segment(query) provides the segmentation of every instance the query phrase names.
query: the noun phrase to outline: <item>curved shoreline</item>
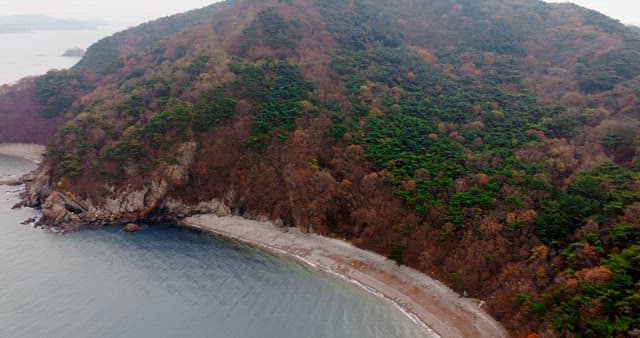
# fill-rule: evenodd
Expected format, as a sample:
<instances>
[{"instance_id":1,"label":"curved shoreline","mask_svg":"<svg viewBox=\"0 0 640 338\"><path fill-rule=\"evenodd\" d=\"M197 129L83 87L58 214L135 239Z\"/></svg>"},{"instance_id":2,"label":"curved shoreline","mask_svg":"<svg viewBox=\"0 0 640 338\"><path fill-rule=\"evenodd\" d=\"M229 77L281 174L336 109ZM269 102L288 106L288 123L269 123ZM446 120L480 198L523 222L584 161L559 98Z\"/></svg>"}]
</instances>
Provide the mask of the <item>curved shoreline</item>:
<instances>
[{"instance_id":1,"label":"curved shoreline","mask_svg":"<svg viewBox=\"0 0 640 338\"><path fill-rule=\"evenodd\" d=\"M403 266L398 266L393 262L377 254L357 248L346 242L311 234L305 234L294 228L276 228L272 223L249 220L237 216L229 217L220 217L213 215L197 215L181 220L181 225L207 232L238 241L280 255L290 257L319 270L338 276L358 285L370 292L389 300L417 324L422 325L426 334L436 334L442 337L508 337L506 330L471 299L462 297L441 283L416 270Z\"/></svg>"},{"instance_id":2,"label":"curved shoreline","mask_svg":"<svg viewBox=\"0 0 640 338\"><path fill-rule=\"evenodd\" d=\"M42 161L46 148L45 146L37 144L15 143L0 143L0 154L17 157L23 158L38 164Z\"/></svg>"},{"instance_id":3,"label":"curved shoreline","mask_svg":"<svg viewBox=\"0 0 640 338\"><path fill-rule=\"evenodd\" d=\"M46 148L45 146L35 144L13 143L0 143L0 154L24 159L32 162L37 165L42 161ZM0 179L0 185L5 185L14 186L24 184L23 178L29 173L19 175L9 176Z\"/></svg>"},{"instance_id":4,"label":"curved shoreline","mask_svg":"<svg viewBox=\"0 0 640 338\"><path fill-rule=\"evenodd\" d=\"M283 256L290 257L311 267L331 274L355 284L367 291L388 300L415 323L421 326L428 335L446 337L508 337L506 330L471 299L463 298L441 283L416 270L403 266L399 266L380 255L357 248L346 242L311 234L305 234L294 228L277 228L271 223L248 220L240 217L218 217L214 215L198 215L181 220L181 225L211 233L244 243ZM41 145L29 144L5 143L0 145L0 154L18 157L29 160L37 164L41 162L46 148ZM0 185L21 185L23 176L0 181Z\"/></svg>"}]
</instances>

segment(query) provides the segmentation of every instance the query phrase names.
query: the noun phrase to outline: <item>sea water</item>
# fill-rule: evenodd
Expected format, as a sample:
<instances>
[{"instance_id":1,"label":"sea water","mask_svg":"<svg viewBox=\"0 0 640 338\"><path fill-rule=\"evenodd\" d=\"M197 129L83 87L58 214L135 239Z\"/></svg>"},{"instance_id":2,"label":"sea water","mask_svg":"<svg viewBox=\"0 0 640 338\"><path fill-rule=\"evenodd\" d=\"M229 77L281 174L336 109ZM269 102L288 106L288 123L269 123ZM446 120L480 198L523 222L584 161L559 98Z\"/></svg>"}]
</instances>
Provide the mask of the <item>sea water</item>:
<instances>
[{"instance_id":1,"label":"sea water","mask_svg":"<svg viewBox=\"0 0 640 338\"><path fill-rule=\"evenodd\" d=\"M425 337L424 331L388 302L343 281L306 268L298 264L227 240L170 224L145 226L142 231L132 234L123 233L118 226L88 229L64 235L53 233L20 223L39 214L31 209L12 210L11 206L16 202L19 187L0 186L0 337L68 338L113 337L159 338L164 337L274 338ZM34 167L29 161L0 155L0 174L13 175Z\"/></svg>"},{"instance_id":2,"label":"sea water","mask_svg":"<svg viewBox=\"0 0 640 338\"><path fill-rule=\"evenodd\" d=\"M81 48L86 50L89 46L99 40L125 28L125 24L107 26L92 30L48 31L38 31L23 33L0 34L0 85L12 83L24 77L43 74L52 69L68 69L78 62L81 58L61 56L69 48Z\"/></svg>"}]
</instances>

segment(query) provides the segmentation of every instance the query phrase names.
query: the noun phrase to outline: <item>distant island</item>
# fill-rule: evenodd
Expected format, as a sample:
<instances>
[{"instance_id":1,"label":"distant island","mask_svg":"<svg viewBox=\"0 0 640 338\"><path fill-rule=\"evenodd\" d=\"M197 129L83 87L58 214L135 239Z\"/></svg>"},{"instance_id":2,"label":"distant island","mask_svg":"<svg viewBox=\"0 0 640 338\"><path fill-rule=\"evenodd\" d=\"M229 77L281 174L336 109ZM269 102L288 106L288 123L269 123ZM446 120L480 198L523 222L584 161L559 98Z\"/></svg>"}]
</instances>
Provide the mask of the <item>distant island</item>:
<instances>
[{"instance_id":1,"label":"distant island","mask_svg":"<svg viewBox=\"0 0 640 338\"><path fill-rule=\"evenodd\" d=\"M88 30L107 25L105 21L93 20L58 19L42 15L14 15L12 16L0 16L0 34L15 33L26 33L39 30L51 31L52 30Z\"/></svg>"},{"instance_id":2,"label":"distant island","mask_svg":"<svg viewBox=\"0 0 640 338\"><path fill-rule=\"evenodd\" d=\"M75 48L70 48L65 51L61 56L66 57L71 57L76 58L81 57L84 55L85 51L84 49L77 47L73 47Z\"/></svg>"}]
</instances>

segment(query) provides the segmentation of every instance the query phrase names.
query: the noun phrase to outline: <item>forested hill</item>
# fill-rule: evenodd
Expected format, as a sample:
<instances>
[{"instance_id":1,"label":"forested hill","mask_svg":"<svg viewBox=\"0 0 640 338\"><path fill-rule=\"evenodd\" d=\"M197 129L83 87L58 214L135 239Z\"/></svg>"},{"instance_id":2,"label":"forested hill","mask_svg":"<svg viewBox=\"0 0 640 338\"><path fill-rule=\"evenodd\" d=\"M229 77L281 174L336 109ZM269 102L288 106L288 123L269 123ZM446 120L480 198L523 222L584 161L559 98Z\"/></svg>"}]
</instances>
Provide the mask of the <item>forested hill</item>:
<instances>
[{"instance_id":1,"label":"forested hill","mask_svg":"<svg viewBox=\"0 0 640 338\"><path fill-rule=\"evenodd\" d=\"M159 41L168 36L179 32L188 28L212 19L219 11L229 6L230 2L224 2L217 4L213 4L203 8L159 19L116 34L110 37L102 39L96 43L87 51L87 55L81 60L75 68L83 70L105 74L122 67L122 57L154 47Z\"/></svg>"},{"instance_id":2,"label":"forested hill","mask_svg":"<svg viewBox=\"0 0 640 338\"><path fill-rule=\"evenodd\" d=\"M30 109L25 116L45 125L58 124L38 180L29 188L28 202L42 206L48 224L69 227L84 223L125 222L157 216L176 217L207 210L203 205L222 203L241 216L267 218L281 224L340 238L431 274L461 292L486 301L486 309L516 335L603 337L634 336L640 332L640 133L640 36L635 30L594 11L567 4L549 4L533 0L275 0L263 1L235 0L146 24L96 43L75 69L50 73L0 90L0 116L11 123L0 125L0 141L14 140L23 115L17 114L15 101Z\"/></svg>"}]
</instances>

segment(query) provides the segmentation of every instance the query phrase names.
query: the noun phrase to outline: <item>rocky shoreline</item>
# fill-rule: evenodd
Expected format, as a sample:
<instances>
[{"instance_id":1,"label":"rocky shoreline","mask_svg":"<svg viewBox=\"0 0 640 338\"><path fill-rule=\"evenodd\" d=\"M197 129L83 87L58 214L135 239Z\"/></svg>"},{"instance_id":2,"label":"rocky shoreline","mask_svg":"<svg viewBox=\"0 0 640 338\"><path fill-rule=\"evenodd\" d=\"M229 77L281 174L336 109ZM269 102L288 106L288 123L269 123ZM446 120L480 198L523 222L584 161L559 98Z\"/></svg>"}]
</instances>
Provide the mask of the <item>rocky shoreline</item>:
<instances>
[{"instance_id":1,"label":"rocky shoreline","mask_svg":"<svg viewBox=\"0 0 640 338\"><path fill-rule=\"evenodd\" d=\"M191 205L170 196L169 187L178 186L188 179L188 169L194 161L196 145L192 143L184 143L180 148L181 157L177 163L159 168L149 183L137 190L105 186L109 193L105 200L98 203L66 191L54 191L51 179L51 169L45 162L34 172L26 176L25 191L21 194L22 202L19 206L35 207L41 209L42 217L37 224L62 232L71 231L87 225L124 224L142 221L174 220L189 227L198 229L243 242L274 253L294 258L317 269L337 275L357 284L391 301L417 323L424 326L426 332L436 333L443 337L508 337L507 331L481 308L482 302L462 297L441 283L411 268L399 266L379 255L357 248L346 242L310 234L304 234L298 228L282 227L280 222L258 217L254 220L238 217L224 201L214 199Z\"/></svg>"},{"instance_id":2,"label":"rocky shoreline","mask_svg":"<svg viewBox=\"0 0 640 338\"><path fill-rule=\"evenodd\" d=\"M7 179L0 179L0 185L1 185L15 186L23 184L23 182L22 178L11 178Z\"/></svg>"}]
</instances>

